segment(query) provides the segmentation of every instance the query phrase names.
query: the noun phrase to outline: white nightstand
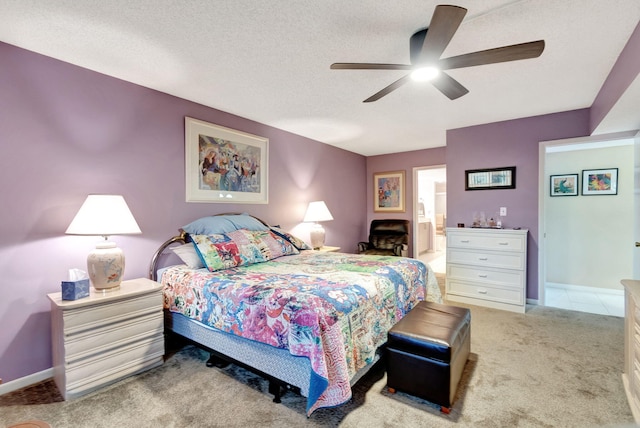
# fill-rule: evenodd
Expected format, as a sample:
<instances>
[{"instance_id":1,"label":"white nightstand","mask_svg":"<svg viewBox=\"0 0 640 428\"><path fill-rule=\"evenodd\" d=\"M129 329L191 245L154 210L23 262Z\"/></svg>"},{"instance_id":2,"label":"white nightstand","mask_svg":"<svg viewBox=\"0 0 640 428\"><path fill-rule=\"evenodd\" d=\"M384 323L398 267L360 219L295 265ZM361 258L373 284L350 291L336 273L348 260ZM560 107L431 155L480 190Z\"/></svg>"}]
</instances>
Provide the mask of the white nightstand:
<instances>
[{"instance_id":1,"label":"white nightstand","mask_svg":"<svg viewBox=\"0 0 640 428\"><path fill-rule=\"evenodd\" d=\"M108 292L99 292L92 289L89 297L71 301L61 299L61 293L47 294L51 302L53 359L55 382L65 399L70 399L87 393L136 373L158 366L163 363L164 347L164 335L162 286L156 282L145 278L141 278L122 282L119 290Z\"/></svg>"},{"instance_id":2,"label":"white nightstand","mask_svg":"<svg viewBox=\"0 0 640 428\"><path fill-rule=\"evenodd\" d=\"M340 251L340 247L328 246L324 246L319 249L316 251L327 252L338 252Z\"/></svg>"}]
</instances>

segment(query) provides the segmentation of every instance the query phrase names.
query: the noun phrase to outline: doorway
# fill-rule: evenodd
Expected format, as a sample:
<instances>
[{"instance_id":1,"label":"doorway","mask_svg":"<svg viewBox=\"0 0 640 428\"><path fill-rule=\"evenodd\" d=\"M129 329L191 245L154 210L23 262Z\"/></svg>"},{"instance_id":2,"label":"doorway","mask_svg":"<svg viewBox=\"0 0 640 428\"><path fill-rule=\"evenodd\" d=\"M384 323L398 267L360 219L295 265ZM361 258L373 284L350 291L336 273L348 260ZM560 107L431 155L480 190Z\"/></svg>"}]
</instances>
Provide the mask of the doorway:
<instances>
[{"instance_id":1,"label":"doorway","mask_svg":"<svg viewBox=\"0 0 640 428\"><path fill-rule=\"evenodd\" d=\"M624 316L624 295L619 280L630 276L633 267L632 254L628 242L633 230L633 140L625 133L545 142L540 145L539 246L539 302L544 305L586 312L618 316ZM583 174L592 171L607 173L613 169L617 172L617 190L615 194L601 195L585 195ZM566 195L551 195L551 182L553 176L562 178L575 177L574 189Z\"/></svg>"},{"instance_id":2,"label":"doorway","mask_svg":"<svg viewBox=\"0 0 640 428\"><path fill-rule=\"evenodd\" d=\"M414 205L413 222L414 226L413 241L413 257L429 264L436 274L444 275L446 271L446 238L445 234L446 226L446 166L440 164L439 166L421 167L414 168Z\"/></svg>"}]
</instances>

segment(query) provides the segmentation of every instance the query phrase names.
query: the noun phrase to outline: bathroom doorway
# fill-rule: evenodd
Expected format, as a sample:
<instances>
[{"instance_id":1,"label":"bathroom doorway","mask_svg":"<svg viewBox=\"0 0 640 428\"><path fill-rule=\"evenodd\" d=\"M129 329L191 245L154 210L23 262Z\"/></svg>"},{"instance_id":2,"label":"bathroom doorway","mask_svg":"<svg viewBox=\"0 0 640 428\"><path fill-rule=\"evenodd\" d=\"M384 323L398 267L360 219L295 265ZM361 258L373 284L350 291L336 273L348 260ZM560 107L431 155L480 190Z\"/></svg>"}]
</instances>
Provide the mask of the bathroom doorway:
<instances>
[{"instance_id":1,"label":"bathroom doorway","mask_svg":"<svg viewBox=\"0 0 640 428\"><path fill-rule=\"evenodd\" d=\"M446 166L440 164L439 166L421 167L414 168L414 185L415 193L414 198L415 204L413 216L414 232L414 240L413 245L414 253L413 257L429 264L436 273L444 275L446 271L446 238L445 234L446 226Z\"/></svg>"}]
</instances>

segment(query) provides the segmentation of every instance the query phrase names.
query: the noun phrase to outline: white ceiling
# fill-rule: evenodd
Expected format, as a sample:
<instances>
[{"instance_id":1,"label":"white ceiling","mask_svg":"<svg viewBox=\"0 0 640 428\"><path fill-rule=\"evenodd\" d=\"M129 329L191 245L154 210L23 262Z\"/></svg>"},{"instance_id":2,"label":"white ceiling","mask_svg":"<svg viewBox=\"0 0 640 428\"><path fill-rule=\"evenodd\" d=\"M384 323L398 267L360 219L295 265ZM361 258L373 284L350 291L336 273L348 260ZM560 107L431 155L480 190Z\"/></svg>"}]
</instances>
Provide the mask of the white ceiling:
<instances>
[{"instance_id":1,"label":"white ceiling","mask_svg":"<svg viewBox=\"0 0 640 428\"><path fill-rule=\"evenodd\" d=\"M540 58L454 70L448 73L469 89L470 94L452 102L429 84L409 83L378 101L364 105L363 100L402 76L399 71L329 70L332 62L364 62L409 63L409 36L428 25L437 1L339 0L183 0L0 0L0 40L26 49L279 128L364 155L372 155L444 146L446 129L589 107L640 18L640 0L458 0L454 3L470 10L443 57L544 38L547 47ZM640 106L640 100L625 100L627 106Z\"/></svg>"}]
</instances>

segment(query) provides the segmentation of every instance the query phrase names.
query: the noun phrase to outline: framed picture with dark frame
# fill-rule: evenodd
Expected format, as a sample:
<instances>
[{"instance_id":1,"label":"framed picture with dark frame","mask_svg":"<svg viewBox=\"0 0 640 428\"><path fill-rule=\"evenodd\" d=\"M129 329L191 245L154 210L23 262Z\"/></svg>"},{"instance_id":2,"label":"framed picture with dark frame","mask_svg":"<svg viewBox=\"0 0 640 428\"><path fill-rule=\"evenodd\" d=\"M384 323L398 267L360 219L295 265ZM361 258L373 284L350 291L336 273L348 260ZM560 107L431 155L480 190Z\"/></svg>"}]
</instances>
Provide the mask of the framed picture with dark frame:
<instances>
[{"instance_id":1,"label":"framed picture with dark frame","mask_svg":"<svg viewBox=\"0 0 640 428\"><path fill-rule=\"evenodd\" d=\"M507 167L487 169L466 170L465 190L477 190L500 189L515 189L516 180L516 166L511 167Z\"/></svg>"},{"instance_id":2,"label":"framed picture with dark frame","mask_svg":"<svg viewBox=\"0 0 640 428\"><path fill-rule=\"evenodd\" d=\"M374 212L405 212L405 170L401 171L383 172L374 174Z\"/></svg>"},{"instance_id":3,"label":"framed picture with dark frame","mask_svg":"<svg viewBox=\"0 0 640 428\"><path fill-rule=\"evenodd\" d=\"M617 195L618 168L609 168L607 169L598 169L582 170L582 195Z\"/></svg>"},{"instance_id":4,"label":"framed picture with dark frame","mask_svg":"<svg viewBox=\"0 0 640 428\"><path fill-rule=\"evenodd\" d=\"M579 174L565 174L561 175L550 175L550 196L554 197L557 196L578 196L579 180Z\"/></svg>"},{"instance_id":5,"label":"framed picture with dark frame","mask_svg":"<svg viewBox=\"0 0 640 428\"><path fill-rule=\"evenodd\" d=\"M186 202L244 203L263 204L268 203L268 139L188 117L185 117L185 168Z\"/></svg>"}]
</instances>

